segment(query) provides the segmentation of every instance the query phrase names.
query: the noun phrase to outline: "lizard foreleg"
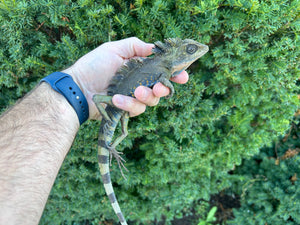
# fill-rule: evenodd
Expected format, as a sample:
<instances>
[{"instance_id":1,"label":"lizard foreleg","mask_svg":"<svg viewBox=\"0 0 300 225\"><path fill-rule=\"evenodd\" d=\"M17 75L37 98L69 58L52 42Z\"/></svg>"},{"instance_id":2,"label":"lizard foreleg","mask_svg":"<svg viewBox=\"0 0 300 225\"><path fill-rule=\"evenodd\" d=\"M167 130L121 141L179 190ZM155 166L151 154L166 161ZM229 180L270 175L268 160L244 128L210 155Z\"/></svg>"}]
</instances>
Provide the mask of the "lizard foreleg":
<instances>
[{"instance_id":1,"label":"lizard foreleg","mask_svg":"<svg viewBox=\"0 0 300 225\"><path fill-rule=\"evenodd\" d=\"M174 87L171 82L170 82L168 78L167 79L165 75L164 77L164 73L159 79L159 82L163 83L162 84L170 89L170 93L167 97L166 95L166 98L169 98L173 96L174 92L175 92Z\"/></svg>"},{"instance_id":2,"label":"lizard foreleg","mask_svg":"<svg viewBox=\"0 0 300 225\"><path fill-rule=\"evenodd\" d=\"M108 96L100 95L97 94L93 96L93 101L95 104L98 110L103 117L104 118L109 121L111 121L111 119L108 115L105 109L101 103L103 103L109 105L113 105L112 100L112 96Z\"/></svg>"}]
</instances>

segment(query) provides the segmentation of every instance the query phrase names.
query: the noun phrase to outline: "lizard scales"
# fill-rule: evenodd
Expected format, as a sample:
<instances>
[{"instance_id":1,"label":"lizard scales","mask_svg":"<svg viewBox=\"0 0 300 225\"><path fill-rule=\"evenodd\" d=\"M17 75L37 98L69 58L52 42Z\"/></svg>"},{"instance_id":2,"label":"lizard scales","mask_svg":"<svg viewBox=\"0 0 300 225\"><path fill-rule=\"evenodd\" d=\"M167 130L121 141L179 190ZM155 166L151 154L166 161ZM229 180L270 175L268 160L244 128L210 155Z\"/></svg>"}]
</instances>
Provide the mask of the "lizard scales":
<instances>
[{"instance_id":1,"label":"lizard scales","mask_svg":"<svg viewBox=\"0 0 300 225\"><path fill-rule=\"evenodd\" d=\"M189 39L182 40L178 38L169 38L163 43L159 41L154 43L156 47L152 50L154 57L132 59L122 66L112 79L108 87L107 96L97 95L92 96L97 107L103 118L101 122L98 140L98 161L102 179L106 193L119 220L122 225L128 225L122 213L116 198L111 181L109 167L109 161L110 157L115 156L119 165L122 164L122 159L119 154L115 149L118 144L127 136L127 126L129 118L129 114L113 105L111 100L113 95L117 94L121 94L134 97L134 90L141 85L150 87L159 82L170 88L170 98L174 92L174 88L169 79L177 75L181 72L189 67L192 63L205 54L208 50L208 46L199 43L193 40ZM113 140L115 130L119 122L121 122L122 131L122 135ZM104 109L101 103L106 103L107 107Z\"/></svg>"}]
</instances>

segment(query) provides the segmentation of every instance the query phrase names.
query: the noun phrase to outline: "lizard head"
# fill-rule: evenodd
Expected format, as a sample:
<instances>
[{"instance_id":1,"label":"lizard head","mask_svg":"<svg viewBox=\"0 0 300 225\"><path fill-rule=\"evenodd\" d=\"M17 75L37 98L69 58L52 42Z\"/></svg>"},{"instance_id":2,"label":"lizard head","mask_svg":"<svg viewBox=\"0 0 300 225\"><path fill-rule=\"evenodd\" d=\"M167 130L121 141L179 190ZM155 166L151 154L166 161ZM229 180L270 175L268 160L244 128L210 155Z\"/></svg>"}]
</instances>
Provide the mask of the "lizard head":
<instances>
[{"instance_id":1,"label":"lizard head","mask_svg":"<svg viewBox=\"0 0 300 225\"><path fill-rule=\"evenodd\" d=\"M153 49L153 53L164 56L165 61L168 68L172 73L172 77L178 75L182 71L186 69L195 61L202 56L209 50L208 46L200 43L193 40L189 39L182 40L178 38L170 38L165 40L165 44L159 41L155 43L155 48Z\"/></svg>"}]
</instances>

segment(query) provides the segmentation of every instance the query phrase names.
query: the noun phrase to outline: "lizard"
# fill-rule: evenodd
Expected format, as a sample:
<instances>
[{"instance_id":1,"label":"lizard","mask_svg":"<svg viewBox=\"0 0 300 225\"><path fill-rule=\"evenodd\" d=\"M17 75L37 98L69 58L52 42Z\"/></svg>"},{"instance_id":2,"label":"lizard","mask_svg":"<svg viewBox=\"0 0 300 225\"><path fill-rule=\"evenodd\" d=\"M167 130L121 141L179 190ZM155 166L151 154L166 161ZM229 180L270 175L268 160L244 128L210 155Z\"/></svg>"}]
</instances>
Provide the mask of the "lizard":
<instances>
[{"instance_id":1,"label":"lizard","mask_svg":"<svg viewBox=\"0 0 300 225\"><path fill-rule=\"evenodd\" d=\"M170 93L167 97L171 97L174 93L174 88L169 79L177 75L189 67L192 63L205 54L209 50L208 46L189 39L182 40L178 38L169 38L162 42L158 41L154 43L154 47L152 50L153 55L145 58L135 58L131 59L118 70L109 83L106 96L97 94L93 95L93 100L102 117L98 139L98 162L102 179L106 193L110 201L116 215L117 215L121 225L128 225L121 210L115 195L111 181L109 166L109 162L114 155L119 165L123 165L124 160L116 150L116 146L127 136L128 132L127 130L129 118L129 113L114 106L112 102L112 97L116 94L120 94L134 97L134 92L137 87L141 85L149 87L153 87L158 81L170 89ZM122 134L113 140L115 130L119 122L121 123ZM103 107L102 103L106 103L106 108ZM121 169L122 176L123 174Z\"/></svg>"}]
</instances>

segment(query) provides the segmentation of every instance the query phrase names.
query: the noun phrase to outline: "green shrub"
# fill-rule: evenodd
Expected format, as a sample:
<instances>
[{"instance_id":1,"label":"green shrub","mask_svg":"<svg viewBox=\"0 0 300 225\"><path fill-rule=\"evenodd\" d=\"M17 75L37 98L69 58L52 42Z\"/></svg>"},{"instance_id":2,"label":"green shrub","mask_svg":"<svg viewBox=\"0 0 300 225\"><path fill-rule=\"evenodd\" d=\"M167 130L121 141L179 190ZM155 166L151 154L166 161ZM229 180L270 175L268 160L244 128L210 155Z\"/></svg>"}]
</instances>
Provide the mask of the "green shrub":
<instances>
[{"instance_id":1,"label":"green shrub","mask_svg":"<svg viewBox=\"0 0 300 225\"><path fill-rule=\"evenodd\" d=\"M291 119L299 104L295 92L297 88L295 81L299 76L299 68L297 64L299 59L299 0L259 1L255 0L225 1L215 0L193 1L174 0L134 1L48 0L24 1L3 0L0 4L0 84L1 90L0 99L1 111L31 89L43 76L71 65L76 59L104 42L134 36L150 42L169 37L191 38L209 45L210 51L189 69L191 79L187 85L175 85L176 94L171 100L162 100L159 106L148 109L146 113L130 121L129 135L119 148L125 153L126 165L130 172L126 174L127 182L122 178L115 163L112 167L112 178L117 196L126 217L132 221L148 223L152 220L159 220L163 214L169 221L176 217L182 217L199 198L208 200L210 195L230 186L237 177L230 177L227 172L241 163L242 159L256 154L262 146L271 144L274 139L288 129ZM74 144L63 165L54 185L40 224L96 224L107 219L116 219L101 184L96 158L97 131L100 122L87 122L80 130Z\"/></svg>"},{"instance_id":2,"label":"green shrub","mask_svg":"<svg viewBox=\"0 0 300 225\"><path fill-rule=\"evenodd\" d=\"M244 161L242 166L235 171L236 174L243 175L246 179L241 183L236 183L235 190L241 197L242 207L234 210L235 219L228 224L259 225L269 224L276 225L283 225L281 224L293 225L300 224L300 192L299 187L300 183L299 179L300 171L300 145L299 141L300 129L294 124L289 134L280 142L270 148L263 149L261 153L253 159Z\"/></svg>"}]
</instances>

